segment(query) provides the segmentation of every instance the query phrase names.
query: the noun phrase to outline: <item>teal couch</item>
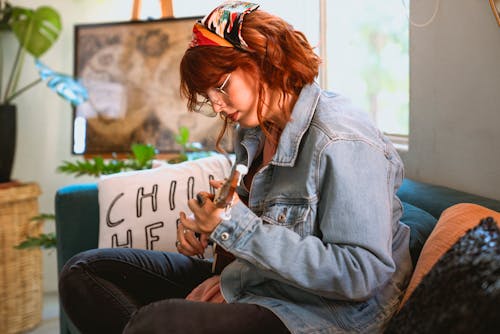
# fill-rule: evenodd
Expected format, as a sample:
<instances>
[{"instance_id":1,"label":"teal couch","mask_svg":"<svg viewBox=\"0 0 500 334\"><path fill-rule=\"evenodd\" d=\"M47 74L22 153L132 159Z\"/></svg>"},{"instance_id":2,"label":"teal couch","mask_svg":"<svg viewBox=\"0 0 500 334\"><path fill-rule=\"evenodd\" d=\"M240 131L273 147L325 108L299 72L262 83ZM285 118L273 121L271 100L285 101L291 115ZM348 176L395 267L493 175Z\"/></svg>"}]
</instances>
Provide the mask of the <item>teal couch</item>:
<instances>
[{"instance_id":1,"label":"teal couch","mask_svg":"<svg viewBox=\"0 0 500 334\"><path fill-rule=\"evenodd\" d=\"M55 202L57 245L58 268L59 272L67 261L74 255L85 250L97 248L98 244L99 213L97 183L73 185L62 188L57 192ZM448 188L405 179L397 194L402 201L404 208L403 222L411 227L410 248L412 259L415 264L425 241L434 227L442 211L455 204L467 202L482 205L496 211L500 211L500 201L486 198ZM61 306L60 327L60 333L78 333L65 314Z\"/></svg>"}]
</instances>

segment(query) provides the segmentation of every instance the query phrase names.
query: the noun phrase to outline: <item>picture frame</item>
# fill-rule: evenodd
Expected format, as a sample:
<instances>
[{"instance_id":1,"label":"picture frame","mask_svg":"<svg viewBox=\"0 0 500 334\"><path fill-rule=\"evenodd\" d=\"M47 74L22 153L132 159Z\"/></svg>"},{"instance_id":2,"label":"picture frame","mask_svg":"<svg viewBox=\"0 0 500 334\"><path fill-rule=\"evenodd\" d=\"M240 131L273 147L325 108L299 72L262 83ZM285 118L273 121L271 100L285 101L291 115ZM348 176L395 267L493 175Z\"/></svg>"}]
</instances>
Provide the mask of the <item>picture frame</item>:
<instances>
[{"instance_id":1,"label":"picture frame","mask_svg":"<svg viewBox=\"0 0 500 334\"><path fill-rule=\"evenodd\" d=\"M212 119L187 111L186 100L182 99L180 93L180 61L192 37L192 27L198 17L168 18L156 20L74 25L74 74L88 90L89 100L73 109L73 155L101 155L130 152L130 148L133 143L153 144L160 153L178 153L181 148L174 140L182 126L188 127L190 133L189 142L199 142L204 149L213 150L223 122L217 117Z\"/></svg>"}]
</instances>

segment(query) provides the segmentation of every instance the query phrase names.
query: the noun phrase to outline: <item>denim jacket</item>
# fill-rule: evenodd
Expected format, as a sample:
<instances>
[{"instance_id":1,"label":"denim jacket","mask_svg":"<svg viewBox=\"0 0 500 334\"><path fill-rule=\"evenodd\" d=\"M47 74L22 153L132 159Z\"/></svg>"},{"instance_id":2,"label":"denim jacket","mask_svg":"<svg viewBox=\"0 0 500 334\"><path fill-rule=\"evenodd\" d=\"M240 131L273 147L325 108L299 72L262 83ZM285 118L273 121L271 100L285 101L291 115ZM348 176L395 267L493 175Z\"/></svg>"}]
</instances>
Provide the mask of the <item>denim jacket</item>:
<instances>
[{"instance_id":1,"label":"denim jacket","mask_svg":"<svg viewBox=\"0 0 500 334\"><path fill-rule=\"evenodd\" d=\"M403 179L403 165L393 145L370 122L367 115L351 106L347 100L339 95L323 91L315 84L304 87L293 109L291 119L283 131L275 154L270 163L255 174L249 193L242 185L238 190L240 196L248 196L248 207L240 202L231 209L231 218L220 223L210 236L213 240L238 258L225 268L221 275L221 290L226 301L257 304L270 309L280 318L292 333L380 333L396 309L412 270L409 252L409 228L399 221L402 214L402 204L395 194ZM262 149L264 136L259 128L238 130L239 139L235 149L237 162L250 165Z\"/></svg>"}]
</instances>

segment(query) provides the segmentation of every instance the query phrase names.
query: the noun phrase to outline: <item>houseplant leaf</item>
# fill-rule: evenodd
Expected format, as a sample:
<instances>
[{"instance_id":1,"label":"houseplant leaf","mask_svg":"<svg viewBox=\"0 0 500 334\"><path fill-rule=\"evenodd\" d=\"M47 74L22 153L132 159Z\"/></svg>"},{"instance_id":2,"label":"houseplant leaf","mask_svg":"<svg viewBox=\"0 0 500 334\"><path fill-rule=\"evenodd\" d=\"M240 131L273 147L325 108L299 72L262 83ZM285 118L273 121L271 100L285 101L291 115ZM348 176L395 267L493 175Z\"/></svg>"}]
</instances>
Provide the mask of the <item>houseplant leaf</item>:
<instances>
[{"instance_id":1,"label":"houseplant leaf","mask_svg":"<svg viewBox=\"0 0 500 334\"><path fill-rule=\"evenodd\" d=\"M55 220L55 215L53 214L42 213L38 215L30 218L30 221L40 221L51 220Z\"/></svg>"},{"instance_id":2,"label":"houseplant leaf","mask_svg":"<svg viewBox=\"0 0 500 334\"><path fill-rule=\"evenodd\" d=\"M76 106L88 100L88 91L81 83L70 76L60 73L54 71L42 63L40 60L36 59L35 64L39 72L41 79L46 82L48 87L73 105Z\"/></svg>"},{"instance_id":3,"label":"houseplant leaf","mask_svg":"<svg viewBox=\"0 0 500 334\"><path fill-rule=\"evenodd\" d=\"M19 249L26 249L38 247L45 248L43 249L55 248L57 242L55 233L49 233L47 234L41 234L37 236L29 236L23 241L19 244L15 246L14 247L14 248Z\"/></svg>"},{"instance_id":4,"label":"houseplant leaf","mask_svg":"<svg viewBox=\"0 0 500 334\"><path fill-rule=\"evenodd\" d=\"M8 22L10 19L12 12L12 6L8 3L7 2L3 8L2 9L0 4L0 31L4 30L8 31L12 30L11 29L9 25Z\"/></svg>"},{"instance_id":5,"label":"houseplant leaf","mask_svg":"<svg viewBox=\"0 0 500 334\"><path fill-rule=\"evenodd\" d=\"M179 132L175 137L175 139L176 143L177 143L183 147L188 143L190 134L188 128L184 126L183 126L179 128Z\"/></svg>"},{"instance_id":6,"label":"houseplant leaf","mask_svg":"<svg viewBox=\"0 0 500 334\"><path fill-rule=\"evenodd\" d=\"M58 37L62 29L61 19L57 11L48 6L42 6L35 10L19 7L13 7L11 18L9 22L15 35L24 49L25 49L36 58L40 57L44 53L49 49Z\"/></svg>"},{"instance_id":7,"label":"houseplant leaf","mask_svg":"<svg viewBox=\"0 0 500 334\"><path fill-rule=\"evenodd\" d=\"M156 149L153 145L147 144L132 144L131 149L133 154L133 158L130 163L129 168L137 170L151 168L152 161L156 155Z\"/></svg>"}]
</instances>

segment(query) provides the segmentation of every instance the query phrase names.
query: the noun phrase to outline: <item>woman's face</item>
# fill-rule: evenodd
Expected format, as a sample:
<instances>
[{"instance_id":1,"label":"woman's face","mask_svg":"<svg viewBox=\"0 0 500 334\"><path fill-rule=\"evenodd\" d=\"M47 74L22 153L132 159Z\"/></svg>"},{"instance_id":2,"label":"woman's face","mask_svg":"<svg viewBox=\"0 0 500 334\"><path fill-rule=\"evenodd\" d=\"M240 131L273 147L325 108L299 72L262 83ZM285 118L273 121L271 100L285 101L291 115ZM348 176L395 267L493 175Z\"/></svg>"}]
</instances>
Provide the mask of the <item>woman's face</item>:
<instances>
[{"instance_id":1,"label":"woman's face","mask_svg":"<svg viewBox=\"0 0 500 334\"><path fill-rule=\"evenodd\" d=\"M213 88L206 92L216 113L221 113L244 128L251 128L259 125L257 113L258 95L258 79L243 70L239 68L232 72L224 75L220 79L218 87L223 89Z\"/></svg>"}]
</instances>

